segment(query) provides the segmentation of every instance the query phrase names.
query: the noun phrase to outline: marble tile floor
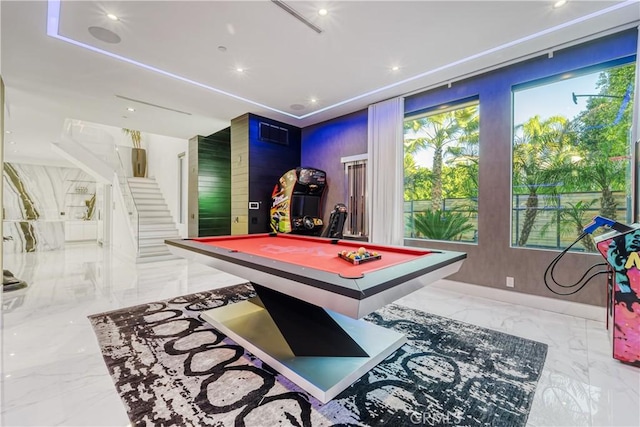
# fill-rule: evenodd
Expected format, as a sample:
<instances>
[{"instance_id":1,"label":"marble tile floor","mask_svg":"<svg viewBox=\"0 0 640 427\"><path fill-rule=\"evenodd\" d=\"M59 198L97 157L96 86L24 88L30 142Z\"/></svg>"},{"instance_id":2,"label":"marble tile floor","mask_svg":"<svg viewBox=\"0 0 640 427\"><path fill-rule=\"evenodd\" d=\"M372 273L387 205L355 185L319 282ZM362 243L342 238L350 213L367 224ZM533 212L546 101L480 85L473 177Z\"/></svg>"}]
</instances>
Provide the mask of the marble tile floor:
<instances>
[{"instance_id":1,"label":"marble tile floor","mask_svg":"<svg viewBox=\"0 0 640 427\"><path fill-rule=\"evenodd\" d=\"M87 315L243 282L244 280L198 264L182 260L136 265L119 260L106 249L90 244L67 245L66 250L24 254L4 253L4 267L30 284L27 289L2 294L2 387L1 426L127 426L129 421L104 364ZM547 343L549 351L528 422L528 426L640 426L640 369L623 364L611 358L609 340L604 323L466 295L433 287L427 287L402 299L398 303L439 315Z\"/></svg>"}]
</instances>

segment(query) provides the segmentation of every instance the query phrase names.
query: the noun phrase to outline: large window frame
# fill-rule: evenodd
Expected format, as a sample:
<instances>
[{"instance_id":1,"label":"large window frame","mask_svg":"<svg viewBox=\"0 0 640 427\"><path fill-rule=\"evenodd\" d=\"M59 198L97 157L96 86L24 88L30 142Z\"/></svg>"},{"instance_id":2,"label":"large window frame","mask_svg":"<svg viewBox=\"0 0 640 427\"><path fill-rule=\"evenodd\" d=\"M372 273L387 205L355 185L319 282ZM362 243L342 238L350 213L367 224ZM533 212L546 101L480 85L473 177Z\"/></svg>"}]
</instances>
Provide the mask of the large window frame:
<instances>
[{"instance_id":1,"label":"large window frame","mask_svg":"<svg viewBox=\"0 0 640 427\"><path fill-rule=\"evenodd\" d=\"M475 97L444 104L407 115L404 120L404 200L405 238L411 238L472 243L478 243L478 197L480 101Z\"/></svg>"},{"instance_id":2,"label":"large window frame","mask_svg":"<svg viewBox=\"0 0 640 427\"><path fill-rule=\"evenodd\" d=\"M636 74L634 55L512 86L512 184L511 247L554 249L566 249L579 235L595 214L629 224L632 220L632 173L633 147L631 135ZM596 252L592 236L586 236L573 250ZM543 98L548 105L538 112L531 107Z\"/></svg>"}]
</instances>

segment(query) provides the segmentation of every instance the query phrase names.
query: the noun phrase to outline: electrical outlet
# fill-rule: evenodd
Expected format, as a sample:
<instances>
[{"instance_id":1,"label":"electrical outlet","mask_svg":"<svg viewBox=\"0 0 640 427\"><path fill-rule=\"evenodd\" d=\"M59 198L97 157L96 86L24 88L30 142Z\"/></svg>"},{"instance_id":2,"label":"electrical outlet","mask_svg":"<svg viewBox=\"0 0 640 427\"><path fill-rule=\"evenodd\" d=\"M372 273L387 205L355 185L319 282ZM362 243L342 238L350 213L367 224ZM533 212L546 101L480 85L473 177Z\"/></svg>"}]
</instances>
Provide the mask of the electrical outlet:
<instances>
[{"instance_id":1,"label":"electrical outlet","mask_svg":"<svg viewBox=\"0 0 640 427\"><path fill-rule=\"evenodd\" d=\"M506 286L509 287L513 288L514 286L514 278L512 277L507 276L506 279Z\"/></svg>"}]
</instances>

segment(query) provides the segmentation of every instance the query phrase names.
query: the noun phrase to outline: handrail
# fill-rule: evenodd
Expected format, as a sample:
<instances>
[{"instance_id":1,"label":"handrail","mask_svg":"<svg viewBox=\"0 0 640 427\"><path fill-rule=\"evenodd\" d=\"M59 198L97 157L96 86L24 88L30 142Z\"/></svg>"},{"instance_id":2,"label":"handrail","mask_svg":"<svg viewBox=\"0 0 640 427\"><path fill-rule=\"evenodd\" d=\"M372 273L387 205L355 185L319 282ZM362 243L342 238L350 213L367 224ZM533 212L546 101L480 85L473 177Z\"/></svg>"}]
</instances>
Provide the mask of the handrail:
<instances>
[{"instance_id":1,"label":"handrail","mask_svg":"<svg viewBox=\"0 0 640 427\"><path fill-rule=\"evenodd\" d=\"M117 161L115 164L115 170L118 182L126 209L129 217L131 228L134 238L136 254L139 254L139 214L128 180L124 165L117 145L114 145L114 150Z\"/></svg>"}]
</instances>

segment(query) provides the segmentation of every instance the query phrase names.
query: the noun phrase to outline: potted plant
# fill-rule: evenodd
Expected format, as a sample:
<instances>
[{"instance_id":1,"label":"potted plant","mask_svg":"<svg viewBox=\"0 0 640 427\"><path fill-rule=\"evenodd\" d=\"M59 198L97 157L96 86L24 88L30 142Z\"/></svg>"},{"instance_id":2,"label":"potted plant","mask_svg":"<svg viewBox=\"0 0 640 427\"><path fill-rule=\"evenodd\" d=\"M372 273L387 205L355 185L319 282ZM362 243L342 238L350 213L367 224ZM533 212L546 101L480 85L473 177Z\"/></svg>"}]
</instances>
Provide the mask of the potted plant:
<instances>
[{"instance_id":1,"label":"potted plant","mask_svg":"<svg viewBox=\"0 0 640 427\"><path fill-rule=\"evenodd\" d=\"M123 132L130 137L133 145L132 152L132 159L133 177L146 177L147 171L147 164L146 151L141 146L141 133L139 130L135 130L123 128Z\"/></svg>"}]
</instances>

